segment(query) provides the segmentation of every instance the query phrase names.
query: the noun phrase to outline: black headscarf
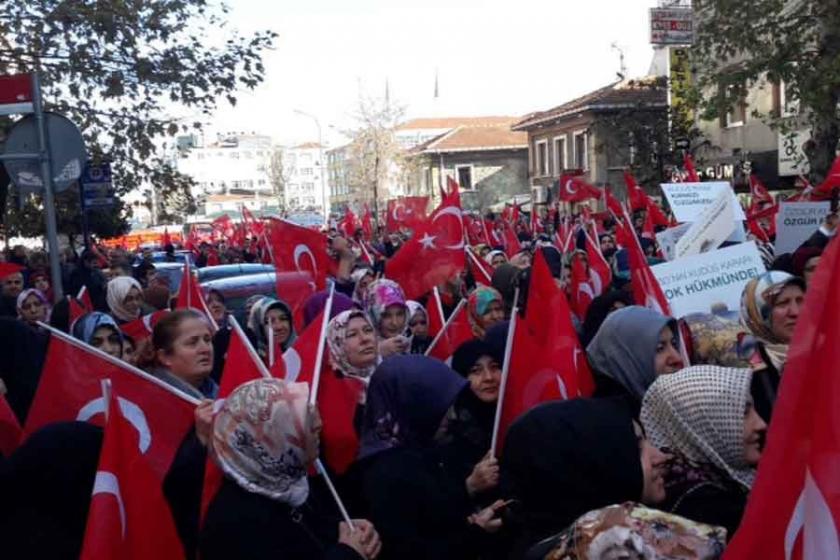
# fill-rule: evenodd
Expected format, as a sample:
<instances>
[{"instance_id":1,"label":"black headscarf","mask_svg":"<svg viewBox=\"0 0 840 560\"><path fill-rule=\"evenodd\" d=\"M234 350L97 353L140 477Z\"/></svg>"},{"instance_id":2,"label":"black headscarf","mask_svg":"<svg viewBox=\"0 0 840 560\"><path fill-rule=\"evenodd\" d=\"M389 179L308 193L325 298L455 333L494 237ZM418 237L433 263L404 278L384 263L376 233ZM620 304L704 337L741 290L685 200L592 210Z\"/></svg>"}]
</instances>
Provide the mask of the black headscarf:
<instances>
[{"instance_id":1,"label":"black headscarf","mask_svg":"<svg viewBox=\"0 0 840 560\"><path fill-rule=\"evenodd\" d=\"M504 263L497 267L493 273L491 282L493 287L502 295L505 305L506 315L509 315L513 306L515 293L522 270L508 263Z\"/></svg>"},{"instance_id":2,"label":"black headscarf","mask_svg":"<svg viewBox=\"0 0 840 560\"><path fill-rule=\"evenodd\" d=\"M612 290L593 299L587 311L585 319L582 326L581 340L581 344L585 349L609 314L613 311L613 307L617 302L621 302L626 306L634 305L633 295L628 292L621 290Z\"/></svg>"},{"instance_id":3,"label":"black headscarf","mask_svg":"<svg viewBox=\"0 0 840 560\"><path fill-rule=\"evenodd\" d=\"M575 399L570 401L549 402L530 410L513 423L507 432L501 461L503 494L521 500L522 520L532 542L563 529L584 513L610 504L640 500L643 489L643 476L638 443L634 430L632 413L623 401L616 399Z\"/></svg>"},{"instance_id":4,"label":"black headscarf","mask_svg":"<svg viewBox=\"0 0 840 560\"><path fill-rule=\"evenodd\" d=\"M427 446L431 444L445 414L467 383L442 362L420 355L400 355L388 358L379 365L372 376L368 389L361 434L360 458L365 458L390 448L408 446Z\"/></svg>"}]
</instances>

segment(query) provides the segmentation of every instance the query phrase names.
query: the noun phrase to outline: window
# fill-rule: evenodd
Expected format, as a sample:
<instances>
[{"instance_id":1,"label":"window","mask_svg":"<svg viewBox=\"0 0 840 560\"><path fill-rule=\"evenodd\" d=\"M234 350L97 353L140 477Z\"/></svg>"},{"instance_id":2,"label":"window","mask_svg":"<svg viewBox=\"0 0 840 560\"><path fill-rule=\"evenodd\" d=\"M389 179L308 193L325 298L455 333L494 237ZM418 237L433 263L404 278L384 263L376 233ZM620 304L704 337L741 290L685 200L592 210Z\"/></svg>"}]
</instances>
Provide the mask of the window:
<instances>
[{"instance_id":1,"label":"window","mask_svg":"<svg viewBox=\"0 0 840 560\"><path fill-rule=\"evenodd\" d=\"M565 135L560 137L555 137L553 141L554 142L555 164L555 170L554 168L555 175L559 176L563 170L567 169L567 160L566 139Z\"/></svg>"},{"instance_id":2,"label":"window","mask_svg":"<svg viewBox=\"0 0 840 560\"><path fill-rule=\"evenodd\" d=\"M312 192L314 189L314 183L310 182L306 182L302 183L302 189L306 192Z\"/></svg>"},{"instance_id":3,"label":"window","mask_svg":"<svg viewBox=\"0 0 840 560\"><path fill-rule=\"evenodd\" d=\"M434 184L433 169L430 167L426 167L424 170L424 188L427 192L431 192L433 188Z\"/></svg>"},{"instance_id":4,"label":"window","mask_svg":"<svg viewBox=\"0 0 840 560\"><path fill-rule=\"evenodd\" d=\"M535 171L537 176L543 177L549 175L548 166L548 145L546 140L541 140L536 142L536 167Z\"/></svg>"},{"instance_id":5,"label":"window","mask_svg":"<svg viewBox=\"0 0 840 560\"><path fill-rule=\"evenodd\" d=\"M302 175L313 175L313 169L311 168L303 168L300 170Z\"/></svg>"},{"instance_id":6,"label":"window","mask_svg":"<svg viewBox=\"0 0 840 560\"><path fill-rule=\"evenodd\" d=\"M461 188L467 190L473 190L472 173L472 165L464 165L462 166L456 166L456 179Z\"/></svg>"},{"instance_id":7,"label":"window","mask_svg":"<svg viewBox=\"0 0 840 560\"><path fill-rule=\"evenodd\" d=\"M232 159L239 159L240 156L239 152L233 151L235 152L230 152L230 153L229 157Z\"/></svg>"},{"instance_id":8,"label":"window","mask_svg":"<svg viewBox=\"0 0 840 560\"><path fill-rule=\"evenodd\" d=\"M587 134L585 130L584 130L573 133L573 146L574 152L573 156L574 162L574 168L584 170L588 169L588 157Z\"/></svg>"},{"instance_id":9,"label":"window","mask_svg":"<svg viewBox=\"0 0 840 560\"><path fill-rule=\"evenodd\" d=\"M742 126L746 120L746 113L747 105L745 96L742 93L738 98L729 108L725 115L723 115L723 125L726 127L731 127ZM728 89L730 98L736 93L735 86L730 85Z\"/></svg>"}]
</instances>

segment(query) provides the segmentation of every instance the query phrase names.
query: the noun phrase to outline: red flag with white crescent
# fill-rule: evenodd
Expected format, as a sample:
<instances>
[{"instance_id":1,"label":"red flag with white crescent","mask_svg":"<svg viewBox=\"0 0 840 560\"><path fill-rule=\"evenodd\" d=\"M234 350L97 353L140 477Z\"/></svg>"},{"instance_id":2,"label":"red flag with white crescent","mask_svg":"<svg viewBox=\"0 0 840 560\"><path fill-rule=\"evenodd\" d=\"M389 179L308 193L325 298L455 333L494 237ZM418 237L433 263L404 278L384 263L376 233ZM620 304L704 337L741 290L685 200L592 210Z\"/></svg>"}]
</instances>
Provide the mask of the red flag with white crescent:
<instances>
[{"instance_id":1,"label":"red flag with white crescent","mask_svg":"<svg viewBox=\"0 0 840 560\"><path fill-rule=\"evenodd\" d=\"M580 177L565 174L560 177L558 184L558 198L563 201L568 202L579 202L590 199L599 199L601 196L601 190L583 181Z\"/></svg>"}]
</instances>

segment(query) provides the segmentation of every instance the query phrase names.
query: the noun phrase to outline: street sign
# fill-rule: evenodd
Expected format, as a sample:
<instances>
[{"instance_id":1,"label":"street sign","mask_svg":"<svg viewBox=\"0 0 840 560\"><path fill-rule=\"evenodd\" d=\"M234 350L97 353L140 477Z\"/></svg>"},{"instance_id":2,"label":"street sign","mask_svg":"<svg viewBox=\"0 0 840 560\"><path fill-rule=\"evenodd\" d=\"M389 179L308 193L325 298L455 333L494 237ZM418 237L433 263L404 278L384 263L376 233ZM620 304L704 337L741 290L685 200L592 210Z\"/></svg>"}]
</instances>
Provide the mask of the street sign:
<instances>
[{"instance_id":1,"label":"street sign","mask_svg":"<svg viewBox=\"0 0 840 560\"><path fill-rule=\"evenodd\" d=\"M80 182L82 193L82 200L85 208L112 206L115 202L110 164L107 161L100 164L94 164L89 162L86 166L82 175Z\"/></svg>"},{"instance_id":2,"label":"street sign","mask_svg":"<svg viewBox=\"0 0 840 560\"><path fill-rule=\"evenodd\" d=\"M694 41L693 10L689 8L650 8L650 43L656 45L691 45Z\"/></svg>"},{"instance_id":3,"label":"street sign","mask_svg":"<svg viewBox=\"0 0 840 560\"><path fill-rule=\"evenodd\" d=\"M44 113L45 127L49 143L54 192L61 192L67 189L80 177L83 165L86 160L85 144L79 129L68 118L52 113ZM37 121L34 114L23 118L16 122L9 133L5 147L5 154L8 159L4 161L7 170L14 184L24 192L39 192L43 190L40 162L32 159L14 159L15 154L37 153L40 151Z\"/></svg>"},{"instance_id":4,"label":"street sign","mask_svg":"<svg viewBox=\"0 0 840 560\"><path fill-rule=\"evenodd\" d=\"M32 113L34 110L33 99L32 76L29 74L17 74L0 76L0 115L5 115L19 113Z\"/></svg>"}]
</instances>

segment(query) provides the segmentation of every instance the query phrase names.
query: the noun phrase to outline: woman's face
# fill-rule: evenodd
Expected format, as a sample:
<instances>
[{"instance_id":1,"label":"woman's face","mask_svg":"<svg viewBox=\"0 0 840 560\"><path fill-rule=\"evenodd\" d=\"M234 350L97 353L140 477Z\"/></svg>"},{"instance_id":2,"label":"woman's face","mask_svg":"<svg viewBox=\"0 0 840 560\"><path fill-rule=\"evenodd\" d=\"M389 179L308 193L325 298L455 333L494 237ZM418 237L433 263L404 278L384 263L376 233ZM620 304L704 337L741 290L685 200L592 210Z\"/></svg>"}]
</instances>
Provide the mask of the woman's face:
<instances>
[{"instance_id":1,"label":"woman's face","mask_svg":"<svg viewBox=\"0 0 840 560\"><path fill-rule=\"evenodd\" d=\"M746 464L750 466L757 466L761 456L761 447L764 434L767 428L767 425L755 410L753 400L749 395L745 406L744 429L743 437L744 445L744 459Z\"/></svg>"},{"instance_id":2,"label":"woman's face","mask_svg":"<svg viewBox=\"0 0 840 560\"><path fill-rule=\"evenodd\" d=\"M488 306L486 312L481 317L481 321L482 325L485 330L498 323L504 321L505 316L504 313L504 307L501 301L492 301Z\"/></svg>"},{"instance_id":3,"label":"woman's face","mask_svg":"<svg viewBox=\"0 0 840 560\"><path fill-rule=\"evenodd\" d=\"M469 371L467 377L470 384L470 388L478 399L486 403L495 403L498 398L501 379L501 366L496 360L489 356L483 355L477 361Z\"/></svg>"},{"instance_id":4,"label":"woman's face","mask_svg":"<svg viewBox=\"0 0 840 560\"><path fill-rule=\"evenodd\" d=\"M369 285L373 282L374 278L372 274L367 274L361 278L358 282L358 289L360 293L365 293Z\"/></svg>"},{"instance_id":5,"label":"woman's face","mask_svg":"<svg viewBox=\"0 0 840 560\"><path fill-rule=\"evenodd\" d=\"M502 254L497 254L492 257L491 261L491 265L494 269L498 267L507 262L506 256Z\"/></svg>"},{"instance_id":6,"label":"woman's face","mask_svg":"<svg viewBox=\"0 0 840 560\"><path fill-rule=\"evenodd\" d=\"M213 319L218 323L222 321L226 312L226 307L223 301L215 294L211 294L209 297L207 302L209 310Z\"/></svg>"},{"instance_id":7,"label":"woman's face","mask_svg":"<svg viewBox=\"0 0 840 560\"><path fill-rule=\"evenodd\" d=\"M666 326L660 332L654 359L654 368L656 375L670 374L681 370L684 366L683 361L678 348L678 341L670 327Z\"/></svg>"},{"instance_id":8,"label":"woman's face","mask_svg":"<svg viewBox=\"0 0 840 560\"><path fill-rule=\"evenodd\" d=\"M49 289L49 281L44 277L39 277L33 282L33 287L46 294ZM807 271L807 265L806 268Z\"/></svg>"},{"instance_id":9,"label":"woman's face","mask_svg":"<svg viewBox=\"0 0 840 560\"><path fill-rule=\"evenodd\" d=\"M21 316L25 323L33 325L38 322L43 322L46 320L47 312L47 307L36 294L31 294L22 302L21 309Z\"/></svg>"},{"instance_id":10,"label":"woman's face","mask_svg":"<svg viewBox=\"0 0 840 560\"><path fill-rule=\"evenodd\" d=\"M419 311L414 314L409 322L409 327L413 335L419 337L424 337L428 336L428 321L425 312Z\"/></svg>"},{"instance_id":11,"label":"woman's face","mask_svg":"<svg viewBox=\"0 0 840 560\"><path fill-rule=\"evenodd\" d=\"M804 299L804 293L799 286L789 285L783 289L774 302L771 313L771 331L784 343L789 343L792 337L794 329L798 319Z\"/></svg>"},{"instance_id":12,"label":"woman's face","mask_svg":"<svg viewBox=\"0 0 840 560\"><path fill-rule=\"evenodd\" d=\"M406 323L406 308L398 304L392 304L385 309L381 317L380 326L381 331L384 338L391 338L399 335L404 332Z\"/></svg>"},{"instance_id":13,"label":"woman's face","mask_svg":"<svg viewBox=\"0 0 840 560\"><path fill-rule=\"evenodd\" d=\"M375 331L368 321L361 317L355 317L350 320L347 326L343 347L348 361L353 367L364 368L375 365L377 357L377 348Z\"/></svg>"},{"instance_id":14,"label":"woman's face","mask_svg":"<svg viewBox=\"0 0 840 560\"><path fill-rule=\"evenodd\" d=\"M141 306L143 302L142 293L136 287L132 287L126 296L123 301L123 306L129 314L136 316L140 315Z\"/></svg>"},{"instance_id":15,"label":"woman's face","mask_svg":"<svg viewBox=\"0 0 840 560\"><path fill-rule=\"evenodd\" d=\"M270 329L273 333L274 343L282 347L288 341L291 334L291 319L284 309L273 308L266 313L265 320L266 329Z\"/></svg>"},{"instance_id":16,"label":"woman's face","mask_svg":"<svg viewBox=\"0 0 840 560\"><path fill-rule=\"evenodd\" d=\"M640 425L634 421L634 429L638 443L643 474L643 486L641 502L646 505L655 505L663 502L666 498L665 483L666 462L669 458L647 440Z\"/></svg>"},{"instance_id":17,"label":"woman's face","mask_svg":"<svg viewBox=\"0 0 840 560\"><path fill-rule=\"evenodd\" d=\"M188 318L181 323L178 329L170 351L158 350L158 360L175 375L180 378L195 386L199 386L210 373L213 365L213 353L212 338L209 326L206 321L198 318Z\"/></svg>"},{"instance_id":18,"label":"woman's face","mask_svg":"<svg viewBox=\"0 0 840 560\"><path fill-rule=\"evenodd\" d=\"M123 345L123 353L122 358L125 362L135 366L137 365L137 358L136 349L133 342L126 338Z\"/></svg>"},{"instance_id":19,"label":"woman's face","mask_svg":"<svg viewBox=\"0 0 840 560\"><path fill-rule=\"evenodd\" d=\"M803 270L803 277L805 281L807 287L810 283L811 279L821 259L821 256L816 256L807 260L805 266Z\"/></svg>"},{"instance_id":20,"label":"woman's face","mask_svg":"<svg viewBox=\"0 0 840 560\"><path fill-rule=\"evenodd\" d=\"M101 326L94 330L90 340L90 345L102 351L107 354L119 359L123 359L122 344L119 335L112 326Z\"/></svg>"}]
</instances>

